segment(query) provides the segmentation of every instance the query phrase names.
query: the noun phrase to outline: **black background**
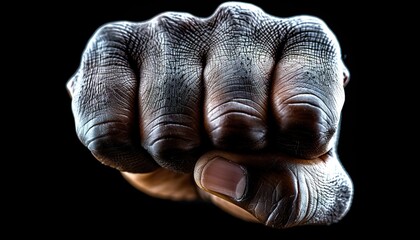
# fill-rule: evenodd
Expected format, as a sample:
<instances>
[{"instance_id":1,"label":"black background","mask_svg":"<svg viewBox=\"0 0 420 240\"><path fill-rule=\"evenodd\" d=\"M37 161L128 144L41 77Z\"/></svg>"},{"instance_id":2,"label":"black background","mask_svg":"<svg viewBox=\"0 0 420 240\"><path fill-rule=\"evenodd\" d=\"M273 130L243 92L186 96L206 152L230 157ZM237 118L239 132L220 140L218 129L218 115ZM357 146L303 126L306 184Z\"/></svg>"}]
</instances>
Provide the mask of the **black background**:
<instances>
[{"instance_id":1,"label":"black background","mask_svg":"<svg viewBox=\"0 0 420 240\"><path fill-rule=\"evenodd\" d=\"M16 49L12 63L21 63L15 73L20 76L15 97L25 97L24 101L10 111L24 117L7 118L12 125L16 121L22 127L14 132L10 140L16 160L10 159L6 161L19 163L10 172L14 175L5 182L12 191L7 195L10 200L8 223L20 227L14 234L26 234L55 237L60 240L63 236L100 237L120 236L116 239L130 235L133 239L170 238L232 237L239 238L256 236L260 239L335 239L343 237L373 236L385 234L394 230L400 219L393 216L404 207L397 203L399 189L392 183L397 171L382 168L391 157L393 148L389 142L389 135L385 130L393 116L386 110L391 102L377 95L384 94L382 86L393 76L384 49L389 52L388 41L394 39L388 30L394 26L387 20L390 12L397 12L397 6L370 6L339 1L335 4L317 1L252 1L268 13L281 17L286 17L303 14L313 15L323 19L336 35L341 45L346 64L351 72L350 82L347 86L339 151L344 166L354 181L355 190L354 201L349 213L341 222L328 226L312 226L281 230L277 230L235 219L213 206L202 203L173 202L151 198L136 190L123 180L118 172L102 165L92 157L76 138L70 104L70 99L64 86L78 66L85 45L96 29L106 23L118 20L145 21L165 11L176 11L187 12L200 17L210 16L222 1L169 1L155 0L145 3L131 3L120 1L91 5L72 3L33 4L24 6L32 14L11 31L25 34L21 37L6 39L11 42L18 41L25 54Z\"/></svg>"}]
</instances>

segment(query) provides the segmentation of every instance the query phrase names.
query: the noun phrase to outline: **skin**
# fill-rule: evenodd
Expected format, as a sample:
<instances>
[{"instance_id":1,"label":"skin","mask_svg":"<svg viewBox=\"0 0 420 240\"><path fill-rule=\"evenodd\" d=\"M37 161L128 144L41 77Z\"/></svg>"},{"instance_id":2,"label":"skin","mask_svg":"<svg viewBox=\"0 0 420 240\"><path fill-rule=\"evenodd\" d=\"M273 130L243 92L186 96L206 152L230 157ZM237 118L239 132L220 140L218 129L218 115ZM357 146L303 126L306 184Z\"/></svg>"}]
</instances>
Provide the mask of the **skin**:
<instances>
[{"instance_id":1,"label":"skin","mask_svg":"<svg viewBox=\"0 0 420 240\"><path fill-rule=\"evenodd\" d=\"M321 19L311 16L299 16L284 18L268 15L256 6L237 2L223 3L209 18L199 18L185 13L165 12L146 22L114 22L103 25L94 33L83 53L80 66L66 85L71 97L77 135L98 161L121 172L125 179L139 190L158 198L177 200L201 200L210 201L236 217L275 228L287 228L306 225L327 225L340 221L350 209L353 196L352 180L341 164L337 151L341 113L345 99L345 86L349 79L349 73L342 60L339 44L335 36Z\"/></svg>"}]
</instances>

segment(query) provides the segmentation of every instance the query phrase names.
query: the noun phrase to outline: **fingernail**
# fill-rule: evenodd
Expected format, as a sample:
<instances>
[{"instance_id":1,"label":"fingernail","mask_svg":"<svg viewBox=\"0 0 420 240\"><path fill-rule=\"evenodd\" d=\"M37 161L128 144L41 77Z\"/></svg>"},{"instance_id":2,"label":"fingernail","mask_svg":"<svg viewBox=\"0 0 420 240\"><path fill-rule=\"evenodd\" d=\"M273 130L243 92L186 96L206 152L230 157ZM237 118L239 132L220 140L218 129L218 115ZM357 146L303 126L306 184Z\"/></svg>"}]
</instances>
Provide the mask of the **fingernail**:
<instances>
[{"instance_id":1,"label":"fingernail","mask_svg":"<svg viewBox=\"0 0 420 240\"><path fill-rule=\"evenodd\" d=\"M246 188L247 180L247 174L246 169L239 165L222 158L215 158L207 163L203 169L201 179L201 183L203 187L207 189L230 197L236 200L240 200L244 196Z\"/></svg>"}]
</instances>

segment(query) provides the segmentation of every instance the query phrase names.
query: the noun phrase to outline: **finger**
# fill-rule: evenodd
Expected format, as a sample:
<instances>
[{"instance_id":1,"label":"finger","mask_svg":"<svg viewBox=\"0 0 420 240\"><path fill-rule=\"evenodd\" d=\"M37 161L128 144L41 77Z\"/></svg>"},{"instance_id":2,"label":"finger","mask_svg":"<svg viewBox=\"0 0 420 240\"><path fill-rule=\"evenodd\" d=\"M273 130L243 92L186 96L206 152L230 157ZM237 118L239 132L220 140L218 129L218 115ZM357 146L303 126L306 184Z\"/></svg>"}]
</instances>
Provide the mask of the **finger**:
<instances>
[{"instance_id":1,"label":"finger","mask_svg":"<svg viewBox=\"0 0 420 240\"><path fill-rule=\"evenodd\" d=\"M137 173L121 172L122 176L133 186L139 190L153 197L164 199L168 199L176 201L188 201L197 200L199 196L191 173L187 174L177 172L164 168L159 168L154 171L146 173Z\"/></svg>"},{"instance_id":2,"label":"finger","mask_svg":"<svg viewBox=\"0 0 420 240\"><path fill-rule=\"evenodd\" d=\"M163 167L182 172L191 172L201 151L202 142L201 135L203 131L201 127L202 101L202 51L204 42L198 40L200 23L197 19L185 14L166 13L159 16L153 20L155 34L154 40L150 42L143 59L139 98L142 139L142 145L159 164Z\"/></svg>"},{"instance_id":3,"label":"finger","mask_svg":"<svg viewBox=\"0 0 420 240\"><path fill-rule=\"evenodd\" d=\"M77 134L82 143L87 146L94 156L104 164L122 171L137 172L146 172L156 169L158 166L141 146L139 136L137 112L138 112L137 98L139 81L135 70L132 65L131 56L127 55L127 48L133 43L138 43L139 39L129 39L123 35L133 36L131 26L127 23L116 23L106 25L97 31L90 41L83 55L82 62L77 72L67 85L72 97L72 108L75 120Z\"/></svg>"},{"instance_id":4,"label":"finger","mask_svg":"<svg viewBox=\"0 0 420 240\"><path fill-rule=\"evenodd\" d=\"M248 221L256 219L261 223L271 227L280 228L285 228L302 225L317 224L329 224L337 222L345 216L349 209L352 200L353 186L349 176L341 165L336 155L327 155L309 162L309 161L271 154L249 155L244 156L222 152L212 152L202 157L197 163L194 173L194 178L198 186L205 191L214 196L209 199L222 198L215 203L236 216L241 216ZM264 166L256 167L255 163L270 164L270 167ZM230 208L225 202L228 202L240 208Z\"/></svg>"},{"instance_id":5,"label":"finger","mask_svg":"<svg viewBox=\"0 0 420 240\"><path fill-rule=\"evenodd\" d=\"M283 151L303 158L310 159L318 157L324 154L332 148L339 124L341 111L344 103L344 86L348 81L348 71L343 64L337 39L322 21L313 17L297 17L289 19L286 23L289 27L281 58L274 71L272 93L271 99L274 117L276 121L278 133L275 137L276 146L281 146Z\"/></svg>"},{"instance_id":6,"label":"finger","mask_svg":"<svg viewBox=\"0 0 420 240\"><path fill-rule=\"evenodd\" d=\"M239 6L230 6L225 4L221 6L210 21L215 21L215 33L207 59L204 75L205 89L204 114L205 128L214 146L220 149L243 150L255 150L264 148L267 143L267 116L269 85L270 74L275 61L274 40L267 25L259 22L264 15L260 9L252 8L253 13L246 4ZM223 19L222 24L216 20Z\"/></svg>"}]
</instances>

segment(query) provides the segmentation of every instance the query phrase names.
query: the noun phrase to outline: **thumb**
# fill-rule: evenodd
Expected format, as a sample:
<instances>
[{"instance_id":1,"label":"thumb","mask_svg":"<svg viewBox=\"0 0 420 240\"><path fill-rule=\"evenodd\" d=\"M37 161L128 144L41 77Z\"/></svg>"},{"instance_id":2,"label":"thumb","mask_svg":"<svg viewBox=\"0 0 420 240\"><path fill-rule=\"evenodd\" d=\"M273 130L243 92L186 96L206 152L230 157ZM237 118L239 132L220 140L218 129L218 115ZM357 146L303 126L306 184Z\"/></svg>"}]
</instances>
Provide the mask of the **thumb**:
<instances>
[{"instance_id":1,"label":"thumb","mask_svg":"<svg viewBox=\"0 0 420 240\"><path fill-rule=\"evenodd\" d=\"M286 228L294 226L312 224L330 224L338 221L347 213L352 199L353 187L351 180L344 170L335 154L325 155L315 160L300 160L276 154L242 155L223 152L211 152L200 158L196 165L194 172L195 183L209 196L210 201L229 213L245 220L256 221L271 227L280 228Z\"/></svg>"}]
</instances>

